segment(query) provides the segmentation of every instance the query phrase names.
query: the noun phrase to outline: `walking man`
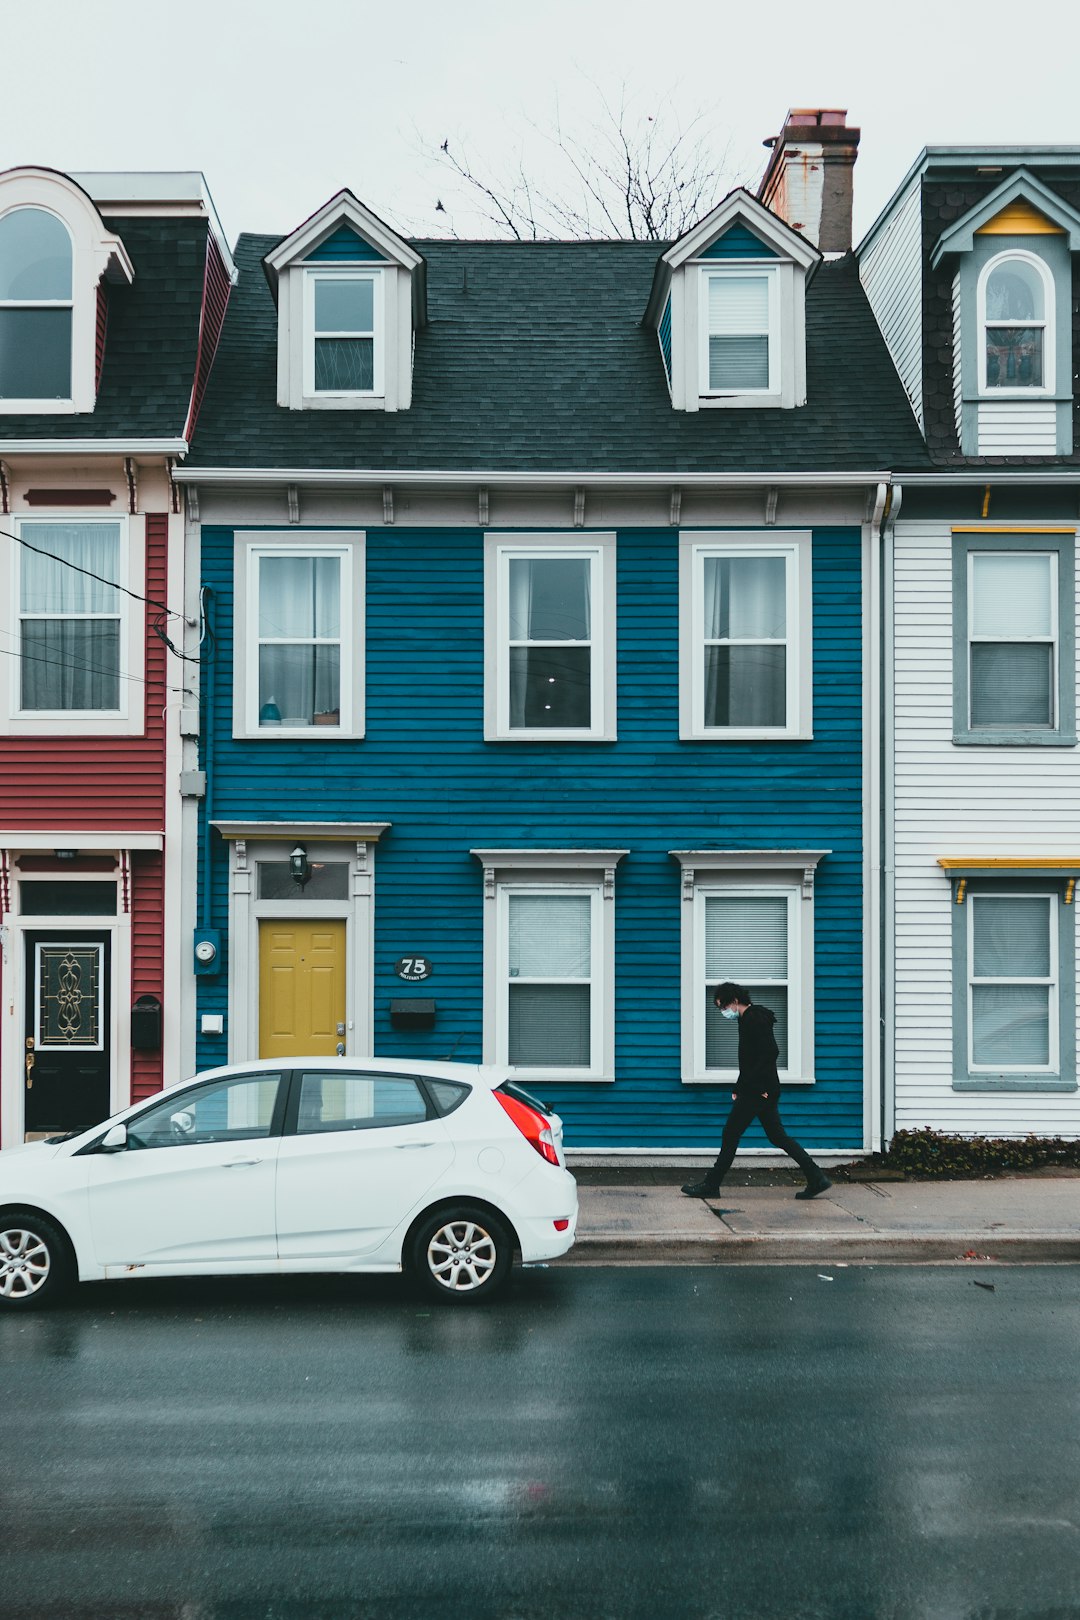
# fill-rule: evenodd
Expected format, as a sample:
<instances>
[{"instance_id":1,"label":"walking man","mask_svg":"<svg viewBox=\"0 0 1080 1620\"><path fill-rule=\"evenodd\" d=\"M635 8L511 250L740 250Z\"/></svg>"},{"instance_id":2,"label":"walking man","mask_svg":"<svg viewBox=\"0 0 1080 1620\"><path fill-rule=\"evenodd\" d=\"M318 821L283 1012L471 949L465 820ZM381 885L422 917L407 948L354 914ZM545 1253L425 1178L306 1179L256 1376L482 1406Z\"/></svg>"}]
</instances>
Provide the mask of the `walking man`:
<instances>
[{"instance_id":1,"label":"walking man","mask_svg":"<svg viewBox=\"0 0 1080 1620\"><path fill-rule=\"evenodd\" d=\"M683 1185L682 1192L692 1197L715 1197L733 1161L742 1136L754 1118L759 1118L769 1142L792 1158L808 1178L806 1186L794 1195L798 1199L811 1199L828 1190L833 1184L811 1157L784 1129L779 1114L780 1083L777 1070L778 1048L773 1029L776 1015L764 1006L752 1003L748 990L737 984L727 981L718 986L713 999L724 1019L739 1019L738 1065L739 1070L733 1097L733 1104L724 1129L721 1147L715 1163L701 1181Z\"/></svg>"}]
</instances>

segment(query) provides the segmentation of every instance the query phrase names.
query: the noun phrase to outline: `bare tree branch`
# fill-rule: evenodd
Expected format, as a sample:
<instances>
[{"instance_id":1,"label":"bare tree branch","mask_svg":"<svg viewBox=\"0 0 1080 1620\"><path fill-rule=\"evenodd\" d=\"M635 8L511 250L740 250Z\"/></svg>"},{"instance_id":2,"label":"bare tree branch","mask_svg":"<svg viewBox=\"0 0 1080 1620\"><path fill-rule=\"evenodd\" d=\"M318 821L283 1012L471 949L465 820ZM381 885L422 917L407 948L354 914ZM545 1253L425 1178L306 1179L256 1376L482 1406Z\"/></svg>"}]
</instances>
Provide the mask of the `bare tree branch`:
<instances>
[{"instance_id":1,"label":"bare tree branch","mask_svg":"<svg viewBox=\"0 0 1080 1620\"><path fill-rule=\"evenodd\" d=\"M514 160L475 165L462 143L445 140L429 156L450 176L470 209L498 234L518 240L618 238L668 240L679 236L714 205L732 185L730 135L719 141L716 130L700 111L683 122L671 92L647 113L622 85L618 99L610 99L593 83L599 110L594 122L580 130L568 127L557 100L550 126L528 125L547 150L540 158L520 143ZM440 202L437 210L450 220L454 213Z\"/></svg>"}]
</instances>

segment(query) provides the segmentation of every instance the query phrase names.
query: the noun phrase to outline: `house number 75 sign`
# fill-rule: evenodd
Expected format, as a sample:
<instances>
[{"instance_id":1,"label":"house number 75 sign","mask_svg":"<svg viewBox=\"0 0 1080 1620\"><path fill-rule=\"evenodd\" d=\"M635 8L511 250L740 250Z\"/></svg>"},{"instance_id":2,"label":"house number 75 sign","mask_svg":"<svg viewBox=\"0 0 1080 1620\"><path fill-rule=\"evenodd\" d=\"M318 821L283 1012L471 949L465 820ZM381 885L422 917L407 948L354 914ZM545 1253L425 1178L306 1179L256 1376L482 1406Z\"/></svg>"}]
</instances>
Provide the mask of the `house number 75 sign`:
<instances>
[{"instance_id":1,"label":"house number 75 sign","mask_svg":"<svg viewBox=\"0 0 1080 1620\"><path fill-rule=\"evenodd\" d=\"M433 966L429 959L423 956L407 956L397 960L394 970L398 977L407 982L420 982L430 977L433 971Z\"/></svg>"}]
</instances>

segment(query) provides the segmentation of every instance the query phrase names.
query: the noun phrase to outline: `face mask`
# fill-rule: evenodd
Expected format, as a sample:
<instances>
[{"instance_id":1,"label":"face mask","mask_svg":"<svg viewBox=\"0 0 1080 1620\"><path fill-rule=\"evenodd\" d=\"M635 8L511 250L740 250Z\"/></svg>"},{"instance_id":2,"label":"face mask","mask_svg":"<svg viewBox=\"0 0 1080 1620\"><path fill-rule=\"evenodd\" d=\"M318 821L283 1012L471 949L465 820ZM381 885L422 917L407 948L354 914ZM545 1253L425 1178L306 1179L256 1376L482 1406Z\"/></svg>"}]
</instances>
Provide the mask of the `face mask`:
<instances>
[{"instance_id":1,"label":"face mask","mask_svg":"<svg viewBox=\"0 0 1080 1620\"><path fill-rule=\"evenodd\" d=\"M721 1016L727 1020L735 1020L738 1016L737 1010L733 1007L729 1007L720 1009Z\"/></svg>"}]
</instances>

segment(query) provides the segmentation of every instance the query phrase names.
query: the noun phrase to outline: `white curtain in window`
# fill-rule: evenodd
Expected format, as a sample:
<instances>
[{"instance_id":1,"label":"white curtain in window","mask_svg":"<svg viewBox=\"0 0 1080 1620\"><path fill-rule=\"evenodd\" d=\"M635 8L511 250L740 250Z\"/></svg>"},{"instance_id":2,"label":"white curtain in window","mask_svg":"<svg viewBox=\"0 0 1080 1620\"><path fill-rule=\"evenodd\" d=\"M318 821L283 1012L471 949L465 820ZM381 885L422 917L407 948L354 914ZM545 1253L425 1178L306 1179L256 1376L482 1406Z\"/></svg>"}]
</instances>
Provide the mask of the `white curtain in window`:
<instances>
[{"instance_id":1,"label":"white curtain in window","mask_svg":"<svg viewBox=\"0 0 1080 1620\"><path fill-rule=\"evenodd\" d=\"M724 556L705 556L704 561L704 632L707 639L782 639L786 633L786 563L784 557Z\"/></svg>"},{"instance_id":2,"label":"white curtain in window","mask_svg":"<svg viewBox=\"0 0 1080 1620\"><path fill-rule=\"evenodd\" d=\"M340 559L336 557L283 557L262 557L260 564L259 637L318 638L338 637L340 621Z\"/></svg>"},{"instance_id":3,"label":"white curtain in window","mask_svg":"<svg viewBox=\"0 0 1080 1620\"><path fill-rule=\"evenodd\" d=\"M119 594L112 582L118 580L120 531L119 524L25 523L19 532L30 545L20 548L20 611L29 614L81 614L116 613L119 606Z\"/></svg>"},{"instance_id":4,"label":"white curtain in window","mask_svg":"<svg viewBox=\"0 0 1080 1620\"><path fill-rule=\"evenodd\" d=\"M1052 631L1052 558L1045 554L1028 555L988 553L973 556L971 627L973 635L1015 640L1024 637L1048 637Z\"/></svg>"},{"instance_id":5,"label":"white curtain in window","mask_svg":"<svg viewBox=\"0 0 1080 1620\"><path fill-rule=\"evenodd\" d=\"M786 980L788 965L788 903L784 896L705 896L705 934L706 978L713 984L728 979L745 985L756 980Z\"/></svg>"},{"instance_id":6,"label":"white curtain in window","mask_svg":"<svg viewBox=\"0 0 1080 1620\"><path fill-rule=\"evenodd\" d=\"M710 276L708 297L710 334L767 334L769 323L769 293L768 278L764 276L725 276Z\"/></svg>"},{"instance_id":7,"label":"white curtain in window","mask_svg":"<svg viewBox=\"0 0 1080 1620\"><path fill-rule=\"evenodd\" d=\"M20 548L21 668L21 707L29 711L113 711L119 709L120 594L114 583L119 573L120 529L119 524L26 523L20 532L29 545Z\"/></svg>"},{"instance_id":8,"label":"white curtain in window","mask_svg":"<svg viewBox=\"0 0 1080 1620\"><path fill-rule=\"evenodd\" d=\"M512 894L509 898L509 971L511 979L520 977L568 980L588 980L591 975L591 899L590 895Z\"/></svg>"},{"instance_id":9,"label":"white curtain in window","mask_svg":"<svg viewBox=\"0 0 1080 1620\"><path fill-rule=\"evenodd\" d=\"M1052 899L1048 896L972 896L973 956L973 977L977 979L989 978L1048 978L1051 970L1050 932Z\"/></svg>"}]
</instances>

